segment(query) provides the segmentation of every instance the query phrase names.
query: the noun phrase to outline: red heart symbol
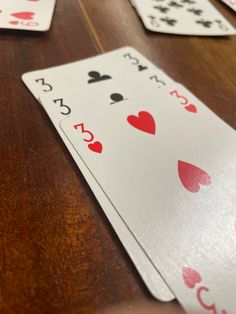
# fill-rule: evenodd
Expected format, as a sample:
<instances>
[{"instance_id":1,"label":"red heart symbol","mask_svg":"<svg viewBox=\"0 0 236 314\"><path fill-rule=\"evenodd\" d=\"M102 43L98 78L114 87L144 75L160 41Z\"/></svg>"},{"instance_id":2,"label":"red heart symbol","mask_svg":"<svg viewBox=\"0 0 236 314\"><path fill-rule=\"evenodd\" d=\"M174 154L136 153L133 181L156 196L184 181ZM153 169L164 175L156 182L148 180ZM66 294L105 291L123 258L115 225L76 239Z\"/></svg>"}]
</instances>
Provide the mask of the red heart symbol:
<instances>
[{"instance_id":1,"label":"red heart symbol","mask_svg":"<svg viewBox=\"0 0 236 314\"><path fill-rule=\"evenodd\" d=\"M203 185L207 186L211 184L211 178L206 172L199 168L189 163L181 161L178 161L178 169L179 177L184 187L189 191L194 193L199 192L200 188L200 184Z\"/></svg>"},{"instance_id":2,"label":"red heart symbol","mask_svg":"<svg viewBox=\"0 0 236 314\"><path fill-rule=\"evenodd\" d=\"M142 111L138 113L138 116L130 115L127 119L128 123L132 125L134 127L144 132L149 133L154 135L156 132L156 128L155 121L153 117L150 113L143 111Z\"/></svg>"},{"instance_id":3,"label":"red heart symbol","mask_svg":"<svg viewBox=\"0 0 236 314\"><path fill-rule=\"evenodd\" d=\"M191 104L190 105L183 107L188 111L194 113L198 112L197 111L197 109L195 105Z\"/></svg>"},{"instance_id":4,"label":"red heart symbol","mask_svg":"<svg viewBox=\"0 0 236 314\"><path fill-rule=\"evenodd\" d=\"M11 14L13 16L20 19L27 20L32 20L34 15L34 13L32 12L19 12Z\"/></svg>"},{"instance_id":5,"label":"red heart symbol","mask_svg":"<svg viewBox=\"0 0 236 314\"><path fill-rule=\"evenodd\" d=\"M97 141L96 142L89 144L88 147L91 151L98 153L101 153L103 148L101 143Z\"/></svg>"},{"instance_id":6,"label":"red heart symbol","mask_svg":"<svg viewBox=\"0 0 236 314\"><path fill-rule=\"evenodd\" d=\"M193 288L194 288L196 284L201 282L202 279L199 273L193 269L188 267L183 267L183 273L182 271L183 279L187 287L192 289Z\"/></svg>"},{"instance_id":7,"label":"red heart symbol","mask_svg":"<svg viewBox=\"0 0 236 314\"><path fill-rule=\"evenodd\" d=\"M20 24L19 23L19 21L10 21L9 24L16 25Z\"/></svg>"}]
</instances>

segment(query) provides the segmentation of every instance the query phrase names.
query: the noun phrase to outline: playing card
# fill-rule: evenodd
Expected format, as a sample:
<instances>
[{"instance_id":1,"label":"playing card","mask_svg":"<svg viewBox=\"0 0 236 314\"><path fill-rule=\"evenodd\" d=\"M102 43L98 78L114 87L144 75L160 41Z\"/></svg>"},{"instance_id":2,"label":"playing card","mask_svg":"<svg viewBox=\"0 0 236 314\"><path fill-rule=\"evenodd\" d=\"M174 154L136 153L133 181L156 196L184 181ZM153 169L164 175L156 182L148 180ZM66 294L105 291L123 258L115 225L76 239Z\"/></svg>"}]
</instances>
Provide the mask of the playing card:
<instances>
[{"instance_id":1,"label":"playing card","mask_svg":"<svg viewBox=\"0 0 236 314\"><path fill-rule=\"evenodd\" d=\"M146 78L149 71L155 69L155 73L152 73L148 79L155 82L159 88L166 85L173 80L161 70L157 68L153 64L137 51L130 47L125 47L107 53L83 60L74 62L67 64L38 71L35 71L23 74L22 79L35 97L38 98L40 94L53 92L55 90L65 89L65 82L70 82L70 88L77 87L81 89L98 84L103 88L114 78L118 77L122 78L129 74L130 80L144 77Z\"/></svg>"},{"instance_id":2,"label":"playing card","mask_svg":"<svg viewBox=\"0 0 236 314\"><path fill-rule=\"evenodd\" d=\"M174 297L162 279L152 263L148 259L116 211L82 161L80 157L75 151L61 131L59 127L59 122L61 118L73 113L74 108L67 104L66 96L66 92L61 92L66 82L70 82L71 90L75 90L80 95L87 89L89 93L94 92L94 88L103 90L112 83L114 79L119 77L121 81L117 81L116 88L111 90L108 100L110 104L125 100L126 91L128 97L128 86L134 82L143 77L146 83L152 82L153 86L158 89L163 87L172 80L136 51L128 47L104 55L62 66L30 73L23 75L24 81L36 98L43 92L45 95L40 98L46 110L74 159L78 165L101 205L103 209L133 261L150 291L157 298L164 301L172 300ZM123 96L118 86L124 86ZM51 97L52 102L47 101L44 97ZM139 88L146 88L139 84ZM124 76L128 78L125 83ZM149 68L152 70L149 75Z\"/></svg>"},{"instance_id":3,"label":"playing card","mask_svg":"<svg viewBox=\"0 0 236 314\"><path fill-rule=\"evenodd\" d=\"M158 93L138 94L136 99L129 100L110 105L107 101L107 96L101 93L87 95L87 102L76 101L73 96L67 98L68 104L77 103L77 111L70 117L65 118L59 123L64 133L88 167L92 174L148 255L160 271L187 312L197 314L210 312L223 314L236 313L235 295L236 281L235 263L236 242L233 227L235 220L235 194L236 182L235 178L236 166L236 137L235 132L192 95L190 100L178 87L168 92L166 88L160 89Z\"/></svg>"},{"instance_id":4,"label":"playing card","mask_svg":"<svg viewBox=\"0 0 236 314\"><path fill-rule=\"evenodd\" d=\"M0 28L11 29L27 30L36 31L47 31L50 27L51 22L55 4L55 0L13 0L9 1L5 0L0 0Z\"/></svg>"},{"instance_id":5,"label":"playing card","mask_svg":"<svg viewBox=\"0 0 236 314\"><path fill-rule=\"evenodd\" d=\"M58 95L49 94L51 95L45 94L40 97L40 101L57 130L62 139L86 180L103 209L103 210L118 236L146 285L154 297L162 301L170 301L174 299L174 297L172 293L164 282L155 266L143 250L139 245L135 238L129 230L128 226L123 221L110 201L104 193L77 152L62 131L59 124L64 112L71 111L72 106L70 107L67 105L60 106L60 102L56 99ZM64 99L66 99L66 92L72 92L69 90L62 92Z\"/></svg>"},{"instance_id":6,"label":"playing card","mask_svg":"<svg viewBox=\"0 0 236 314\"><path fill-rule=\"evenodd\" d=\"M232 35L236 34L236 30L212 4L207 0L195 1L197 0L133 0L132 3L147 29L153 31L173 34L188 35L211 36L217 36Z\"/></svg>"},{"instance_id":7,"label":"playing card","mask_svg":"<svg viewBox=\"0 0 236 314\"><path fill-rule=\"evenodd\" d=\"M235 11L236 11L236 0L220 0L222 1L232 9Z\"/></svg>"}]
</instances>

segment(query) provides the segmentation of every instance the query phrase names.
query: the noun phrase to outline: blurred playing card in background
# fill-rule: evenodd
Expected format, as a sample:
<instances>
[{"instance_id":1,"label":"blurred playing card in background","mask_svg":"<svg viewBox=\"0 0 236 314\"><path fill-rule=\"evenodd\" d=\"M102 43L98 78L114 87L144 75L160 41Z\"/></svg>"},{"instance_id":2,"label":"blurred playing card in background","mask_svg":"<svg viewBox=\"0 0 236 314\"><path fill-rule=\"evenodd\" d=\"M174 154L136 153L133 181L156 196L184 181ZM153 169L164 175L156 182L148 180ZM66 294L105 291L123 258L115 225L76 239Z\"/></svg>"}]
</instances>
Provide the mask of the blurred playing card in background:
<instances>
[{"instance_id":1,"label":"blurred playing card in background","mask_svg":"<svg viewBox=\"0 0 236 314\"><path fill-rule=\"evenodd\" d=\"M0 0L0 28L9 29L29 30L34 31L47 31L50 27L51 22L56 0L13 0L9 1L5 0Z\"/></svg>"},{"instance_id":2,"label":"blurred playing card in background","mask_svg":"<svg viewBox=\"0 0 236 314\"><path fill-rule=\"evenodd\" d=\"M211 3L207 0L195 1L197 0L174 0L176 1L168 0L132 0L131 3L135 7L143 22L146 28L152 31L174 34L185 35L212 36L217 36L232 35L236 34L236 30ZM231 2L229 0L225 2Z\"/></svg>"},{"instance_id":3,"label":"blurred playing card in background","mask_svg":"<svg viewBox=\"0 0 236 314\"><path fill-rule=\"evenodd\" d=\"M223 2L236 12L236 0L222 0Z\"/></svg>"}]
</instances>

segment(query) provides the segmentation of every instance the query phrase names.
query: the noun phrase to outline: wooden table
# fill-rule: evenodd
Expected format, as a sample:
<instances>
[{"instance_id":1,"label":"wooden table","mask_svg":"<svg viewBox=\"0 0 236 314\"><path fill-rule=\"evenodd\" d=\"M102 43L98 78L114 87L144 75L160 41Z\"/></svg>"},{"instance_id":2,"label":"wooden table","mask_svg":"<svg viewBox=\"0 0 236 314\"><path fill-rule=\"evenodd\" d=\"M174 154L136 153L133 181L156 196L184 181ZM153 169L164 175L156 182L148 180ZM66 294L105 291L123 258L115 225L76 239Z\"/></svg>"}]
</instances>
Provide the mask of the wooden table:
<instances>
[{"instance_id":1,"label":"wooden table","mask_svg":"<svg viewBox=\"0 0 236 314\"><path fill-rule=\"evenodd\" d=\"M146 31L128 0L58 0L51 29L46 33L1 30L0 35L0 153L0 214L0 313L25 313L88 314L112 305L125 302L129 305L141 300L152 301L151 297L80 172L77 168L44 111L21 82L22 73L29 71L61 64L85 58L126 45L133 46L161 68L175 80L186 86L232 127L236 128L236 36L229 38L204 38L158 34ZM219 2L218 6L236 27L236 14ZM168 306L183 312L175 301ZM156 309L161 309L162 303L155 302Z\"/></svg>"}]
</instances>

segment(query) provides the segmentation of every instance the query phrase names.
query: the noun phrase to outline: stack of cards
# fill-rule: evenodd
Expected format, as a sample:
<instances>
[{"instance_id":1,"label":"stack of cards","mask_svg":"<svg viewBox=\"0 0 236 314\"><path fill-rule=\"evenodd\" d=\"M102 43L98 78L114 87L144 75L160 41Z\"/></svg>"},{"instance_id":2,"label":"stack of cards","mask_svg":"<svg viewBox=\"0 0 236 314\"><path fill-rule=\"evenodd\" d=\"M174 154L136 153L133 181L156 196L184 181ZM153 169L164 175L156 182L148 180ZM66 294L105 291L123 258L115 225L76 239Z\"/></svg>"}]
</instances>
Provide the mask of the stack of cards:
<instances>
[{"instance_id":1,"label":"stack of cards","mask_svg":"<svg viewBox=\"0 0 236 314\"><path fill-rule=\"evenodd\" d=\"M166 33L184 35L211 36L217 36L232 35L236 34L236 30L210 2L209 0L203 0L199 1L195 0L174 0L176 1L168 0L130 0L147 29L152 31ZM233 8L236 4L235 0L223 0Z\"/></svg>"},{"instance_id":2,"label":"stack of cards","mask_svg":"<svg viewBox=\"0 0 236 314\"><path fill-rule=\"evenodd\" d=\"M236 312L235 292L236 284L235 262L236 258L236 234L235 230L236 210L235 204L236 176L236 132L221 120L183 86L174 81L135 50L128 47L119 50L85 60L47 69L24 74L23 81L34 95L41 103L84 176L151 293L160 300L167 301L177 298L187 312L196 314L207 313L232 314ZM65 83L70 81L70 88L66 88Z\"/></svg>"},{"instance_id":3,"label":"stack of cards","mask_svg":"<svg viewBox=\"0 0 236 314\"><path fill-rule=\"evenodd\" d=\"M47 31L50 27L51 22L53 14L55 3L56 0L7 0L0 0L0 28L9 29L29 30L34 31Z\"/></svg>"}]
</instances>

